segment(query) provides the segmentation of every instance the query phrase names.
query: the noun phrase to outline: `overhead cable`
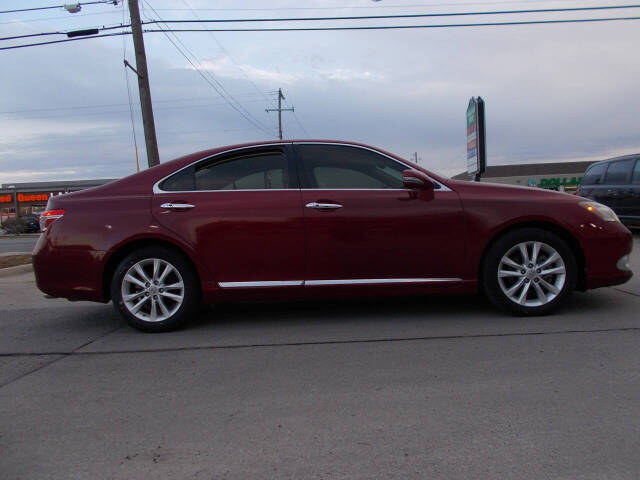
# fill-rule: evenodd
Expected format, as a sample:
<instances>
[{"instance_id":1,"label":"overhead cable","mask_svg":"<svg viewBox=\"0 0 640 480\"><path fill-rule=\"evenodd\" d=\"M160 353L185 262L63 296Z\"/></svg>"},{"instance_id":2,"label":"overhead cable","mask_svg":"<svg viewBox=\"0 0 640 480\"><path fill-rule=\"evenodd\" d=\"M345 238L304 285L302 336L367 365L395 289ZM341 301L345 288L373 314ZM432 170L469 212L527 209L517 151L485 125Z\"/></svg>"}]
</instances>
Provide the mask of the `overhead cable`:
<instances>
[{"instance_id":1,"label":"overhead cable","mask_svg":"<svg viewBox=\"0 0 640 480\"><path fill-rule=\"evenodd\" d=\"M629 17L612 17L577 19L542 20L528 21L499 22L456 24L399 25L376 26L334 27L302 27L280 28L249 28L191 29L143 29L144 33L209 32L278 32L311 31L387 30L408 29L433 29L477 27L515 26L524 25L563 24L640 20L640 16L633 16ZM131 34L129 31L80 37L4 47L0 47L0 51L53 44Z\"/></svg>"},{"instance_id":2,"label":"overhead cable","mask_svg":"<svg viewBox=\"0 0 640 480\"><path fill-rule=\"evenodd\" d=\"M509 26L520 25L551 24L599 22L640 20L640 16L632 17L613 17L581 19L547 20L525 21L497 22L460 24L443 24L409 25L371 26L337 27L295 27L273 28L230 28L208 29L172 29L167 31L176 32L283 32L306 31L338 31L361 30L379 30L412 29L447 28L471 27ZM156 29L144 29L144 33L151 33L163 31Z\"/></svg>"},{"instance_id":3,"label":"overhead cable","mask_svg":"<svg viewBox=\"0 0 640 480\"><path fill-rule=\"evenodd\" d=\"M68 5L64 5L48 6L36 7L20 9L6 10L0 11L0 14L15 13L22 12L37 11L44 10L65 8ZM98 0L100 1L82 2L78 2L79 7L80 6L98 4L105 4L109 3L114 5L118 5L116 0Z\"/></svg>"},{"instance_id":4,"label":"overhead cable","mask_svg":"<svg viewBox=\"0 0 640 480\"><path fill-rule=\"evenodd\" d=\"M554 13L584 11L594 11L620 9L640 8L640 4L630 4L628 5L602 6L535 9L512 10L460 12L410 14L378 15L342 16L310 17L267 18L223 19L188 19L162 20L162 23L235 23L260 22L292 22L315 21L361 20L399 19L414 18L465 16L504 15L520 14L543 13Z\"/></svg>"}]
</instances>

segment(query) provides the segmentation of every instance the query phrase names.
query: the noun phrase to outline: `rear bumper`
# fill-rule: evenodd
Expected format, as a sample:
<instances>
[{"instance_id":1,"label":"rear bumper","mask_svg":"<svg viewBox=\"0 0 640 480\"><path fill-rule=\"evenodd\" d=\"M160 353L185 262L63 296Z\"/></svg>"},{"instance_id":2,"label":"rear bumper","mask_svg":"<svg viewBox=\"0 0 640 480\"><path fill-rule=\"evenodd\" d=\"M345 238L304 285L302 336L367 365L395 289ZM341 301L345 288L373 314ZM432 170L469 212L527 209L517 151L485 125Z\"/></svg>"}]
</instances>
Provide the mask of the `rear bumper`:
<instances>
[{"instance_id":1,"label":"rear bumper","mask_svg":"<svg viewBox=\"0 0 640 480\"><path fill-rule=\"evenodd\" d=\"M38 288L44 293L51 296L65 298L72 300L83 300L99 302L105 302L102 286L102 266L104 258L104 252L85 249L52 248L45 235L41 235L33 252L33 267Z\"/></svg>"}]
</instances>

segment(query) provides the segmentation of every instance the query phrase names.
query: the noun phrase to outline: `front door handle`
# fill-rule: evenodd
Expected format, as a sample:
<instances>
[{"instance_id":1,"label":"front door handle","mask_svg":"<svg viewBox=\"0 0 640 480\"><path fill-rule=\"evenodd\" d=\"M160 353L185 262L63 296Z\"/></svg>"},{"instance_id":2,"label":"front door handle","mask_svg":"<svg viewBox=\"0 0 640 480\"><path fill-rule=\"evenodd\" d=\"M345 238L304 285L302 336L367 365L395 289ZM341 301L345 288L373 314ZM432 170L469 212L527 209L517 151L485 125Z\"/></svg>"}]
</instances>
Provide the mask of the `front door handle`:
<instances>
[{"instance_id":1,"label":"front door handle","mask_svg":"<svg viewBox=\"0 0 640 480\"><path fill-rule=\"evenodd\" d=\"M195 207L195 205L186 203L163 203L160 207L164 209L175 210L184 210L191 209Z\"/></svg>"},{"instance_id":2,"label":"front door handle","mask_svg":"<svg viewBox=\"0 0 640 480\"><path fill-rule=\"evenodd\" d=\"M308 208L323 210L333 210L338 209L344 207L340 204L332 203L328 203L310 202L305 205L307 209Z\"/></svg>"}]
</instances>

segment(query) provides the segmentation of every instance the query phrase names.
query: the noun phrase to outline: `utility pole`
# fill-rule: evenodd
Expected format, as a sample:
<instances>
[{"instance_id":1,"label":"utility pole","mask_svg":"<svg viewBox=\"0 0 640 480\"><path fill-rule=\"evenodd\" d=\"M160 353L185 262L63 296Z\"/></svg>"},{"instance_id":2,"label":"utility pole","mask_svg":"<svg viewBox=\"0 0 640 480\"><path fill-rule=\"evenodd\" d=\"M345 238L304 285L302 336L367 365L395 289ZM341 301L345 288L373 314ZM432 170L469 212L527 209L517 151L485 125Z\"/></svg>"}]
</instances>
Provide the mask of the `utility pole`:
<instances>
[{"instance_id":1,"label":"utility pole","mask_svg":"<svg viewBox=\"0 0 640 480\"><path fill-rule=\"evenodd\" d=\"M418 157L418 153L416 152L415 151L412 157L413 162L417 164L419 163L419 160L422 160Z\"/></svg>"},{"instance_id":2,"label":"utility pole","mask_svg":"<svg viewBox=\"0 0 640 480\"><path fill-rule=\"evenodd\" d=\"M131 25L136 61L136 72L138 79L139 91L147 154L148 166L152 167L159 164L159 157L153 112L146 59L139 9L138 4L138 0L128 0L129 9L131 18Z\"/></svg>"},{"instance_id":3,"label":"utility pole","mask_svg":"<svg viewBox=\"0 0 640 480\"><path fill-rule=\"evenodd\" d=\"M279 88L278 93L278 109L266 109L265 112L277 111L278 113L279 140L283 140L282 125L282 115L281 115L283 111L294 111L294 108L284 109L282 108L281 101L285 98L282 92L281 88Z\"/></svg>"}]
</instances>

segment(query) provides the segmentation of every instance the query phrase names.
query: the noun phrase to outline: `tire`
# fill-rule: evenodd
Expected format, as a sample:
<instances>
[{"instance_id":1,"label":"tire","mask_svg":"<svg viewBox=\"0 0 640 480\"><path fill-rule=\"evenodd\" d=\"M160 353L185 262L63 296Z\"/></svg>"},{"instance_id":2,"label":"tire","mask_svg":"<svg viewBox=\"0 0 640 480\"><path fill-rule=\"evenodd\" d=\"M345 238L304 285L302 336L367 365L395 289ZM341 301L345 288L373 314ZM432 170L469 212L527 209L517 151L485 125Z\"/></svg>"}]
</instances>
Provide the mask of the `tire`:
<instances>
[{"instance_id":1,"label":"tire","mask_svg":"<svg viewBox=\"0 0 640 480\"><path fill-rule=\"evenodd\" d=\"M180 253L168 248L158 246L156 247L146 247L135 251L124 258L118 266L111 281L111 297L115 308L130 326L145 332L163 332L176 329L184 325L195 311L200 301L200 285L197 275L188 260Z\"/></svg>"},{"instance_id":2,"label":"tire","mask_svg":"<svg viewBox=\"0 0 640 480\"><path fill-rule=\"evenodd\" d=\"M535 316L549 314L561 306L574 290L576 282L576 261L573 253L564 240L557 235L542 229L532 228L524 228L507 233L498 239L489 249L485 255L481 273L482 286L488 299L499 308L518 316Z\"/></svg>"}]
</instances>

